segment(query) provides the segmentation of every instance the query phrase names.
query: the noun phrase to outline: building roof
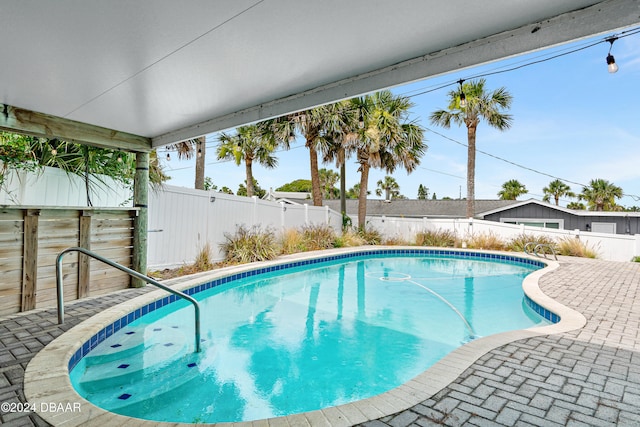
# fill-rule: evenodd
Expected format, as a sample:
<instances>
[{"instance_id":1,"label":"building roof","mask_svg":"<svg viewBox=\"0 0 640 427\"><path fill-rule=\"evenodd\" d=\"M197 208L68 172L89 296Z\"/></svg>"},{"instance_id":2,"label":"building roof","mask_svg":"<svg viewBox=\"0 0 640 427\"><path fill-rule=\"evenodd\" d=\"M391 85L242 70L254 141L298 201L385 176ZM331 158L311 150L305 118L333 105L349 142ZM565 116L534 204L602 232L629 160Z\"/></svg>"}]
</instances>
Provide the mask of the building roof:
<instances>
[{"instance_id":1,"label":"building roof","mask_svg":"<svg viewBox=\"0 0 640 427\"><path fill-rule=\"evenodd\" d=\"M4 0L0 3L2 54L0 106L0 128L133 151L140 151L332 102L601 34L607 34L640 23L638 0L545 0L527 1L495 0L473 1L464 0L346 1L234 0L203 1L143 0L132 1Z\"/></svg>"},{"instance_id":2,"label":"building roof","mask_svg":"<svg viewBox=\"0 0 640 427\"><path fill-rule=\"evenodd\" d=\"M616 211L600 211L578 210L570 209L534 199L530 199L522 201L516 202L509 205L499 206L485 212L480 212L478 216L483 217L492 214L507 211L521 206L525 206L531 204L535 204L572 215L579 216L600 216L618 217L633 216L640 216L640 212Z\"/></svg>"},{"instance_id":3,"label":"building roof","mask_svg":"<svg viewBox=\"0 0 640 427\"><path fill-rule=\"evenodd\" d=\"M453 218L466 218L466 200L438 200L396 199L389 201L370 199L367 202L367 215L376 216L412 217ZM502 200L475 200L475 206L476 216L483 212L513 205L516 201ZM358 202L356 199L348 199L346 205L348 216L357 216ZM340 200L324 200L323 203L336 211L340 212ZM303 203L304 201L298 200Z\"/></svg>"}]
</instances>

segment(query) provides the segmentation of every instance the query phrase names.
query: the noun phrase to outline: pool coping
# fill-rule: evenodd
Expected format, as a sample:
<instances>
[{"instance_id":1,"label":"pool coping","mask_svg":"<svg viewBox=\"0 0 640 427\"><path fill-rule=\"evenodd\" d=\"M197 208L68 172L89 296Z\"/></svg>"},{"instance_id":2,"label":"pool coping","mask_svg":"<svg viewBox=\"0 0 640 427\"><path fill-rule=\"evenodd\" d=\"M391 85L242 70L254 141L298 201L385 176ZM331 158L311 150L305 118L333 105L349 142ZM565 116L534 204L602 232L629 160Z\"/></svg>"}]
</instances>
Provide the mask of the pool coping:
<instances>
[{"instance_id":1,"label":"pool coping","mask_svg":"<svg viewBox=\"0 0 640 427\"><path fill-rule=\"evenodd\" d=\"M313 259L372 251L377 252L410 250L438 250L466 254L480 253L540 262L547 266L530 274L523 281L524 294L542 308L560 316L560 322L546 326L506 332L477 339L454 350L427 370L405 383L387 392L363 400L314 411L286 416L246 422L230 423L217 423L221 425L236 425L240 427L276 425L347 426L369 421L405 410L429 398L452 382L475 361L489 351L513 341L544 335L560 333L582 328L587 322L584 316L546 296L538 287L540 277L560 267L557 262L527 255L508 252L442 248L387 246L374 246L326 250L285 256L272 261L234 266L195 275L171 287L181 290L192 288L207 281L248 271ZM25 373L24 388L26 399L46 421L54 425L74 426L81 425L172 426L191 424L150 421L118 415L97 407L77 394L71 385L68 368L69 361L88 339L116 320L141 307L166 296L164 291L159 290L145 294L93 316L51 342L30 361ZM38 410L49 405L66 405L79 402L81 410L49 412Z\"/></svg>"}]
</instances>

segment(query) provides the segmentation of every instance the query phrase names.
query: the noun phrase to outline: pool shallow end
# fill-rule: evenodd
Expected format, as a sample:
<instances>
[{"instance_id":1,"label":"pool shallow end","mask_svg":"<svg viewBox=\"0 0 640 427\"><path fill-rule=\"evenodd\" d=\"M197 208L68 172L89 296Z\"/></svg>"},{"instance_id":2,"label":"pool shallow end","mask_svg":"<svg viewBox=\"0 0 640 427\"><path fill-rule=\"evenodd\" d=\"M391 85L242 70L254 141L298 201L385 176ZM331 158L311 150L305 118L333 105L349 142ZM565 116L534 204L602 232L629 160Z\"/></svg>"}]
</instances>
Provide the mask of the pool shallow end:
<instances>
[{"instance_id":1,"label":"pool shallow end","mask_svg":"<svg viewBox=\"0 0 640 427\"><path fill-rule=\"evenodd\" d=\"M310 412L265 420L233 424L246 426L253 425L351 425L375 419L407 409L427 399L453 381L476 360L490 350L516 340L537 336L568 331L582 327L586 321L583 316L553 301L539 290L538 281L541 276L559 267L558 263L546 261L547 267L529 274L523 282L524 293L539 305L559 315L561 319L560 323L526 330L511 331L477 339L453 351L429 369L403 385L377 396L343 405ZM131 418L114 414L97 407L80 397L71 386L68 374L68 362L88 338L96 334L108 324L136 309L166 295L163 291L155 291L144 295L96 315L56 339L33 358L25 373L25 394L29 403L34 405L40 416L53 425L137 425L141 426L164 425L179 425L174 423L161 423ZM187 289L208 280L252 270L311 259L370 251L382 251L415 250L416 247L394 247L382 247L352 248L293 255L280 258L276 261L231 267L204 274L175 285L175 289ZM51 404L66 404L80 401L80 411L55 412L38 410ZM519 258L525 260L541 261L542 259L508 253L482 251L446 250L463 254L478 253Z\"/></svg>"}]
</instances>

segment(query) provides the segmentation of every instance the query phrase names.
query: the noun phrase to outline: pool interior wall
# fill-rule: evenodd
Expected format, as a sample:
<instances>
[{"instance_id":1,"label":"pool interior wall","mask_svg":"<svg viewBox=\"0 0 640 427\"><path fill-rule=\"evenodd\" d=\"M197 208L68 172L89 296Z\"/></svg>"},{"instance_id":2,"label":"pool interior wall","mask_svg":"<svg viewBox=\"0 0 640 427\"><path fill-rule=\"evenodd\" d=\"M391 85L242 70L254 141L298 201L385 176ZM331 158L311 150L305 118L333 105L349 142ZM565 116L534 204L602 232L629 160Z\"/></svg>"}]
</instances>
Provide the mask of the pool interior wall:
<instances>
[{"instance_id":1,"label":"pool interior wall","mask_svg":"<svg viewBox=\"0 0 640 427\"><path fill-rule=\"evenodd\" d=\"M302 260L249 270L212 280L184 290L187 295L193 295L236 280L261 274L328 262L362 257L391 255L422 256L434 256L496 260L528 265L543 268L546 264L537 260L495 253L425 249L387 249L383 250L369 250ZM105 327L85 341L82 345L73 355L67 364L70 373L77 364L99 344L122 328L143 316L167 305L182 299L172 294L138 308ZM527 305L544 318L553 323L557 323L560 319L557 314L541 306L526 295L525 300Z\"/></svg>"}]
</instances>

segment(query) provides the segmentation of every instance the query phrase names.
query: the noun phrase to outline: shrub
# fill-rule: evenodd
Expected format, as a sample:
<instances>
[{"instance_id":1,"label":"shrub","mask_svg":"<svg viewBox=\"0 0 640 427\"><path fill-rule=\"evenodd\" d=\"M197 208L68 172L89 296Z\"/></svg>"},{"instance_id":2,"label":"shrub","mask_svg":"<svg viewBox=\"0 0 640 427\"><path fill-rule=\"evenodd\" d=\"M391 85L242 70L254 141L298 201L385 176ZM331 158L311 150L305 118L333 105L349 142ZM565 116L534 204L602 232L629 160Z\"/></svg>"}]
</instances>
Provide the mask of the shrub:
<instances>
[{"instance_id":1,"label":"shrub","mask_svg":"<svg viewBox=\"0 0 640 427\"><path fill-rule=\"evenodd\" d=\"M410 244L409 242L405 240L400 237L395 236L393 237L385 238L382 242L383 245L392 246L405 246Z\"/></svg>"},{"instance_id":2,"label":"shrub","mask_svg":"<svg viewBox=\"0 0 640 427\"><path fill-rule=\"evenodd\" d=\"M345 247L351 247L364 245L366 243L364 239L357 233L351 230L346 230L341 235L337 236L334 242L334 247L338 248Z\"/></svg>"},{"instance_id":3,"label":"shrub","mask_svg":"<svg viewBox=\"0 0 640 427\"><path fill-rule=\"evenodd\" d=\"M497 236L490 232L485 233L481 233L473 235L470 239L467 240L467 247L473 249L496 250L504 250L506 247L506 243Z\"/></svg>"},{"instance_id":4,"label":"shrub","mask_svg":"<svg viewBox=\"0 0 640 427\"><path fill-rule=\"evenodd\" d=\"M378 245L381 243L382 239L380 232L373 228L365 229L367 228L359 228L358 233L359 237L363 240L365 245Z\"/></svg>"},{"instance_id":5,"label":"shrub","mask_svg":"<svg viewBox=\"0 0 640 427\"><path fill-rule=\"evenodd\" d=\"M318 224L316 225L307 225L302 227L302 237L307 250L319 250L333 248L336 237L335 231L328 225L324 224Z\"/></svg>"},{"instance_id":6,"label":"shrub","mask_svg":"<svg viewBox=\"0 0 640 427\"><path fill-rule=\"evenodd\" d=\"M597 252L586 243L575 237L568 237L568 236L559 240L558 245L557 254L562 255L573 256L591 258L597 258Z\"/></svg>"},{"instance_id":7,"label":"shrub","mask_svg":"<svg viewBox=\"0 0 640 427\"><path fill-rule=\"evenodd\" d=\"M439 230L441 229L433 231L424 231L417 233L416 238L416 245L421 246L449 247L455 247L457 239L455 233L451 231L447 230Z\"/></svg>"},{"instance_id":8,"label":"shrub","mask_svg":"<svg viewBox=\"0 0 640 427\"><path fill-rule=\"evenodd\" d=\"M210 270L214 267L214 263L211 260L211 248L209 243L207 242L200 250L196 256L193 266L197 273L198 272Z\"/></svg>"},{"instance_id":9,"label":"shrub","mask_svg":"<svg viewBox=\"0 0 640 427\"><path fill-rule=\"evenodd\" d=\"M290 254L307 251L303 237L303 236L298 229L286 229L282 235L281 246L281 253L286 254Z\"/></svg>"},{"instance_id":10,"label":"shrub","mask_svg":"<svg viewBox=\"0 0 640 427\"><path fill-rule=\"evenodd\" d=\"M225 233L226 242L220 244L220 248L225 252L225 261L229 263L246 263L258 261L262 261L274 259L278 254L278 245L273 231L269 230L262 230L258 227L247 228L243 226L239 226L233 235Z\"/></svg>"}]
</instances>

